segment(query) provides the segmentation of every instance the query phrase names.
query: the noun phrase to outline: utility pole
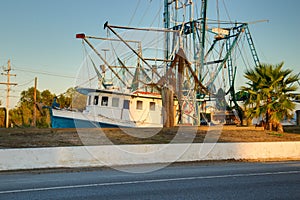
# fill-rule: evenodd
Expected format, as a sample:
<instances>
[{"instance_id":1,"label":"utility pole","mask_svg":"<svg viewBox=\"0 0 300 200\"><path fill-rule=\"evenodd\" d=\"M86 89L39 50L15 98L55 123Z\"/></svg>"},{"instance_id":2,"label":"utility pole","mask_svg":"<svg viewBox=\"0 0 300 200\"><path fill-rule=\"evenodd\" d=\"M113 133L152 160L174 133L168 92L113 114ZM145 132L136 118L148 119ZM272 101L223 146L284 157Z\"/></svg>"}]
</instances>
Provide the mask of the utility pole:
<instances>
[{"instance_id":1,"label":"utility pole","mask_svg":"<svg viewBox=\"0 0 300 200\"><path fill-rule=\"evenodd\" d=\"M3 75L7 76L7 80L6 84L5 82L0 82L0 84L6 85L7 87L6 104L6 118L5 116L6 122L6 128L10 127L9 126L9 100L10 86L13 85L17 85L17 83L11 83L10 81L10 77L12 76L16 76L16 74L10 74L11 69L10 60L8 60L7 67L7 69L3 70L7 73L1 73L1 75Z\"/></svg>"},{"instance_id":2,"label":"utility pole","mask_svg":"<svg viewBox=\"0 0 300 200\"><path fill-rule=\"evenodd\" d=\"M37 77L35 77L34 88L34 98L33 113L33 126L36 127L36 98L37 84Z\"/></svg>"}]
</instances>

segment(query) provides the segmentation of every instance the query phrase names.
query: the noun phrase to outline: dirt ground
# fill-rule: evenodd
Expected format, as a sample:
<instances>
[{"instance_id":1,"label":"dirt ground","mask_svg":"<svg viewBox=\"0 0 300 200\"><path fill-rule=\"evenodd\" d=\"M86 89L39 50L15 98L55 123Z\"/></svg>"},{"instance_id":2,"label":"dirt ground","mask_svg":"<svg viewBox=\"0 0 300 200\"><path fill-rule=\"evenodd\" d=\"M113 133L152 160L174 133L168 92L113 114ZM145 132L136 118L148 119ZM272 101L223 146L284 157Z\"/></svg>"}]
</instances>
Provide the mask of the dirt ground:
<instances>
[{"instance_id":1,"label":"dirt ground","mask_svg":"<svg viewBox=\"0 0 300 200\"><path fill-rule=\"evenodd\" d=\"M20 128L0 129L0 148L22 148L47 147L70 146L95 145L103 145L116 144L120 145L125 144L144 144L167 143L183 143L192 142L196 143L211 142L261 142L284 141L300 141L300 127L289 127L285 128L285 132L281 133L269 131L265 131L260 127L255 127L218 126L210 127L203 126L199 127L180 127L159 129L157 128L125 128L121 129L117 128L89 129L54 129Z\"/></svg>"}]
</instances>

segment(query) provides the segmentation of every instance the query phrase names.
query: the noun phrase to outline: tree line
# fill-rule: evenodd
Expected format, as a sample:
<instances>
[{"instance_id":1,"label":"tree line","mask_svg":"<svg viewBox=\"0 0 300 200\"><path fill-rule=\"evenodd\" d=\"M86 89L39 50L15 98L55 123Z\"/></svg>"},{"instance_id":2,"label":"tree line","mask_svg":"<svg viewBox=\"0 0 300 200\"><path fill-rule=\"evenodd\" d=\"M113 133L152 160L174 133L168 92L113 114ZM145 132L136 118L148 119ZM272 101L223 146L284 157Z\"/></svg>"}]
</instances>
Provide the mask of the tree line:
<instances>
[{"instance_id":1,"label":"tree line","mask_svg":"<svg viewBox=\"0 0 300 200\"><path fill-rule=\"evenodd\" d=\"M15 108L9 110L9 123L10 127L31 127L35 126L39 128L45 128L50 127L51 122L49 108L52 106L53 100L56 96L61 109L76 109L82 111L84 108L86 99L84 95L79 94L74 88L70 88L65 92L63 94L57 95L53 93L48 89L41 92L38 90L36 90L36 105L34 99L34 86L26 90L22 91L20 95L20 99ZM0 127L5 127L5 110L1 108L0 113ZM36 122L34 125L34 112L36 112Z\"/></svg>"}]
</instances>

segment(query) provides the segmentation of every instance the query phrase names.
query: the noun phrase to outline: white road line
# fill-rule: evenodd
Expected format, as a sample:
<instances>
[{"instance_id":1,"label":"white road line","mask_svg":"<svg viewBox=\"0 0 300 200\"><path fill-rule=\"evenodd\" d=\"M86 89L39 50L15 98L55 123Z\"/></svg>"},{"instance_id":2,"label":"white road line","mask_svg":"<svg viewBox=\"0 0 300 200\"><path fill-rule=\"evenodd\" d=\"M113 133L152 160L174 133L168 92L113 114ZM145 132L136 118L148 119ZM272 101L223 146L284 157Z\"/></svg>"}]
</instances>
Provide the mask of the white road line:
<instances>
[{"instance_id":1,"label":"white road line","mask_svg":"<svg viewBox=\"0 0 300 200\"><path fill-rule=\"evenodd\" d=\"M168 182L175 181L194 180L207 179L224 178L241 177L262 176L274 175L291 174L299 174L300 172L300 171L281 171L279 172L269 172L259 173L239 174L220 175L210 176L189 177L174 178L160 179L141 180L135 181L111 182L104 183L86 184L80 185L60 186L53 187L35 188L24 189L14 190L0 191L0 194L18 193L27 192L45 191L54 190L66 189L83 188L91 187L108 186L120 185L133 184L147 183Z\"/></svg>"}]
</instances>

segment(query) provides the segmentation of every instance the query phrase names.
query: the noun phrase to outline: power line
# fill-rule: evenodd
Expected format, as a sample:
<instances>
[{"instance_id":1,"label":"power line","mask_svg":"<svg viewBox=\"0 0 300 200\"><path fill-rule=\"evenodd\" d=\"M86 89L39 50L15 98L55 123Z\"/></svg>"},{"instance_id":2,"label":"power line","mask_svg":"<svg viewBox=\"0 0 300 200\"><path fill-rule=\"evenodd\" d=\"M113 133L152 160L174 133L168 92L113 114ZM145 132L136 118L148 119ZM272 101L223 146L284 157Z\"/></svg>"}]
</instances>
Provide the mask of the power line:
<instances>
[{"instance_id":1,"label":"power line","mask_svg":"<svg viewBox=\"0 0 300 200\"><path fill-rule=\"evenodd\" d=\"M44 71L37 71L32 69L28 69L24 68L14 67L14 70L19 71L27 72L30 73L39 74L58 77L68 78L72 78L73 79L77 77L71 76L63 75L50 72Z\"/></svg>"},{"instance_id":2,"label":"power line","mask_svg":"<svg viewBox=\"0 0 300 200\"><path fill-rule=\"evenodd\" d=\"M30 83L34 81L34 79L32 79L23 83L17 85L20 86L29 85Z\"/></svg>"}]
</instances>

